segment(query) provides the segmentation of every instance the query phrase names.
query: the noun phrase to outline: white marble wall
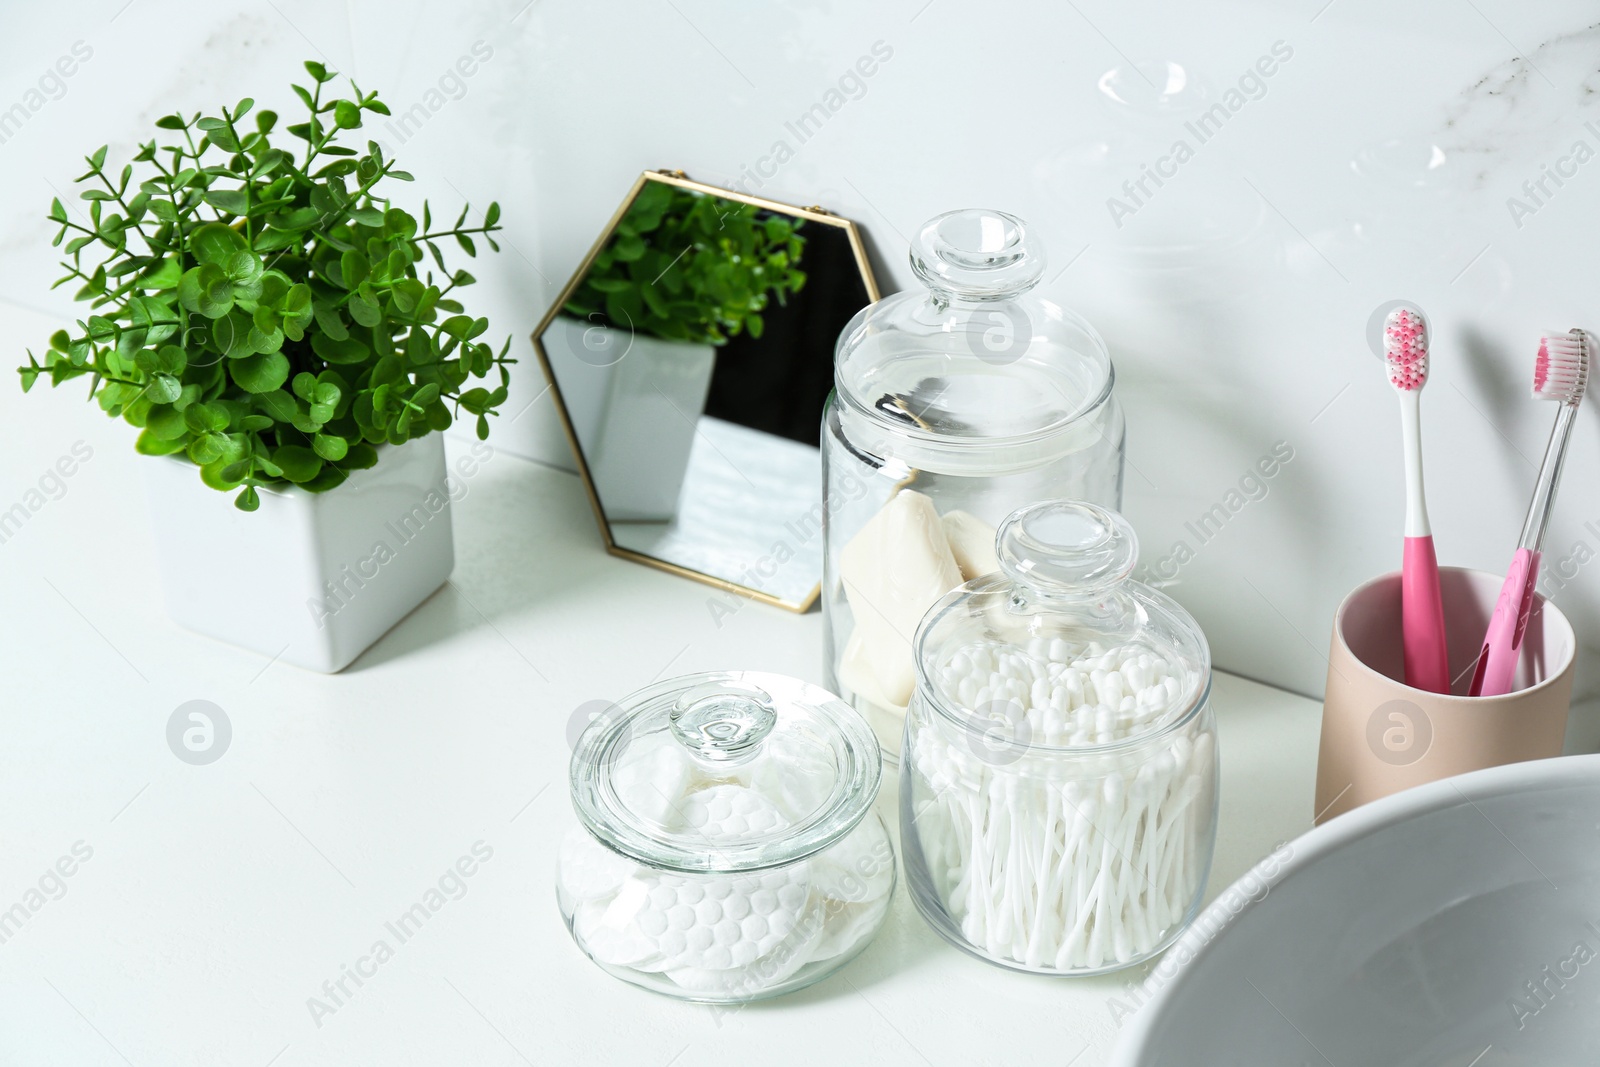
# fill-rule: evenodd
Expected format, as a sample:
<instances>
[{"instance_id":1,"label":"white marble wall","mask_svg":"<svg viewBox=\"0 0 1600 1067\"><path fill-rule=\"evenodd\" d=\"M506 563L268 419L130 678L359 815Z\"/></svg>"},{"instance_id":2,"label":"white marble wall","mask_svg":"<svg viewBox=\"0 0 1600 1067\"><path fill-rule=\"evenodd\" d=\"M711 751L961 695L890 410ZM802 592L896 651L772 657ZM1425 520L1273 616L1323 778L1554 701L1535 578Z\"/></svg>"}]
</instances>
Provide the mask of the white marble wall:
<instances>
[{"instance_id":1,"label":"white marble wall","mask_svg":"<svg viewBox=\"0 0 1600 1067\"><path fill-rule=\"evenodd\" d=\"M796 203L820 203L865 225L887 289L908 284L904 238L924 218L953 206L994 205L1031 219L1054 251L1043 292L1095 320L1110 342L1131 427L1128 505L1151 563L1206 626L1219 665L1306 692L1321 692L1331 612L1346 589L1399 562L1402 495L1394 401L1364 337L1371 312L1396 297L1420 302L1434 321L1436 357L1424 404L1431 509L1442 560L1500 571L1509 558L1553 411L1526 398L1533 354L1541 329L1600 325L1593 237L1600 189L1600 13L1592 3L1473 0L1150 3L903 0L897 3L511 0L442 4L271 0L261 3L107 2L8 9L0 49L0 109L23 105L0 149L0 299L67 315L70 300L49 290L48 201L79 169L78 156L105 141L122 157L160 113L249 96L274 101L302 58L321 57L402 109L423 102L431 117L406 137L378 130L437 203L502 201L506 251L482 263L475 302L524 356L512 413L540 392L526 336L638 171L664 165ZM1600 649L1600 564L1574 561L1600 549L1600 402L1580 422L1548 553L1573 576L1555 596L1589 646ZM555 456L548 396L496 430L505 447ZM1202 545L1184 525L1218 502L1240 504L1221 532ZM803 141L785 124L821 101L831 117ZM1246 476L1274 448L1293 456L1261 489ZM450 72L476 46L493 51L469 79ZM44 72L78 47L73 74L58 81ZM1218 102L1228 111L1203 130L1187 124ZM859 58L877 54L871 77L853 75ZM1592 650L1579 693L1595 691ZM1176 567L1180 538L1195 556ZM21 401L0 389L0 411Z\"/></svg>"}]
</instances>

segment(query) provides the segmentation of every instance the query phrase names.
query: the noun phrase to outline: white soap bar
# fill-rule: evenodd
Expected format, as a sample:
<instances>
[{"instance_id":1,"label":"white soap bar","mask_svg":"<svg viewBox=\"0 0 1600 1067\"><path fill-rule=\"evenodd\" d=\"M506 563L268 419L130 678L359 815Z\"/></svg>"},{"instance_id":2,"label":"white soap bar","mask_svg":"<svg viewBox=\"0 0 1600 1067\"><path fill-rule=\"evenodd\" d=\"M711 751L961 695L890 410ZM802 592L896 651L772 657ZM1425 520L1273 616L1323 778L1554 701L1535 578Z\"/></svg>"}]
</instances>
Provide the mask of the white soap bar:
<instances>
[{"instance_id":1,"label":"white soap bar","mask_svg":"<svg viewBox=\"0 0 1600 1067\"><path fill-rule=\"evenodd\" d=\"M852 640L860 639L858 653L877 682L876 690L886 704L902 708L908 704L915 685L912 643L918 625L931 604L962 582L961 572L950 550L937 512L929 496L903 488L843 547L840 559L840 574L854 621Z\"/></svg>"},{"instance_id":2,"label":"white soap bar","mask_svg":"<svg viewBox=\"0 0 1600 1067\"><path fill-rule=\"evenodd\" d=\"M839 667L839 677L841 682L855 697L865 701L876 709L881 709L898 716L904 716L908 702L896 704L884 694L873 660L873 655L858 625L848 640Z\"/></svg>"},{"instance_id":3,"label":"white soap bar","mask_svg":"<svg viewBox=\"0 0 1600 1067\"><path fill-rule=\"evenodd\" d=\"M1000 570L996 552L996 528L969 512L955 509L941 518L941 525L953 556L965 581Z\"/></svg>"}]
</instances>

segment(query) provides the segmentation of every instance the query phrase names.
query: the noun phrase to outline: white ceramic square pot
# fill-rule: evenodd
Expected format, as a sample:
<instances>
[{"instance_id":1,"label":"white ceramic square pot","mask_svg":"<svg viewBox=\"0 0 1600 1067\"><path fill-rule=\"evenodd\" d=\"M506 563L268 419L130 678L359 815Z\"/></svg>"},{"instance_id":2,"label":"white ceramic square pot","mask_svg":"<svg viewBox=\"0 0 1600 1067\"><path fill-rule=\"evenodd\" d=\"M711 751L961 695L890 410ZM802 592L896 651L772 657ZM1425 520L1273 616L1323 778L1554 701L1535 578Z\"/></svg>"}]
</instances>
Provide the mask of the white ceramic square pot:
<instances>
[{"instance_id":1,"label":"white ceramic square pot","mask_svg":"<svg viewBox=\"0 0 1600 1067\"><path fill-rule=\"evenodd\" d=\"M701 413L705 406L715 365L716 349L710 345L667 340L558 315L541 337L576 437L584 451L595 487L611 522L668 522L676 512Z\"/></svg>"},{"instance_id":2,"label":"white ceramic square pot","mask_svg":"<svg viewBox=\"0 0 1600 1067\"><path fill-rule=\"evenodd\" d=\"M168 613L180 626L313 671L339 672L446 581L455 561L442 434L434 433L399 446L381 448L376 466L352 473L345 483L327 493L313 494L296 487L260 491L260 509L250 514L233 507L233 493L215 491L202 483L197 468L184 460L168 458L143 461L160 573Z\"/></svg>"}]
</instances>

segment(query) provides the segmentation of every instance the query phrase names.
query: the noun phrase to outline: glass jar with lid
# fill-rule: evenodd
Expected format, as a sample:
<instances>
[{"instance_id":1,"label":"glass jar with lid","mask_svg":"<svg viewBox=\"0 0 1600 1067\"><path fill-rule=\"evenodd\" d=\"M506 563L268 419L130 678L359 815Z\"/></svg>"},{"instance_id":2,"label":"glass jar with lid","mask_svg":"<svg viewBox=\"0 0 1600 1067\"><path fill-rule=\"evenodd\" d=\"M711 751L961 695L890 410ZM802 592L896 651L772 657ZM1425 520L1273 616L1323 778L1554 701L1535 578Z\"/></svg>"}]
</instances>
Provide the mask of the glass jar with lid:
<instances>
[{"instance_id":1,"label":"glass jar with lid","mask_svg":"<svg viewBox=\"0 0 1600 1067\"><path fill-rule=\"evenodd\" d=\"M1133 530L1116 512L1080 502L1042 502L1016 511L999 529L996 548L1000 571L965 584L930 610L916 636L917 689L908 711L900 783L901 840L911 898L932 928L961 949L1008 968L1048 974L1095 974L1146 961L1172 943L1198 912L1211 861L1216 829L1218 766L1207 641L1191 615L1164 594L1129 579L1138 553Z\"/></svg>"},{"instance_id":2,"label":"glass jar with lid","mask_svg":"<svg viewBox=\"0 0 1600 1067\"><path fill-rule=\"evenodd\" d=\"M836 971L867 946L884 922L896 877L889 833L873 808L882 775L880 750L866 721L830 692L781 675L721 672L681 677L636 692L592 720L578 740L570 765L571 796L580 823L564 837L558 857L557 898L563 918L580 948L610 974L637 985L684 999L723 1003L748 1001L800 989Z\"/></svg>"},{"instance_id":3,"label":"glass jar with lid","mask_svg":"<svg viewBox=\"0 0 1600 1067\"><path fill-rule=\"evenodd\" d=\"M860 311L843 330L836 348L835 389L825 408L823 441L825 554L823 602L827 683L871 721L890 761L896 759L905 710L915 684L911 639L925 610L961 582L993 570L994 527L1014 509L1037 500L1073 498L1120 508L1124 459L1124 419L1112 393L1114 373L1105 343L1085 319L1031 293L1046 269L1041 245L1022 220L995 210L963 210L937 216L920 229L909 252L913 271L926 288L894 294Z\"/></svg>"}]
</instances>

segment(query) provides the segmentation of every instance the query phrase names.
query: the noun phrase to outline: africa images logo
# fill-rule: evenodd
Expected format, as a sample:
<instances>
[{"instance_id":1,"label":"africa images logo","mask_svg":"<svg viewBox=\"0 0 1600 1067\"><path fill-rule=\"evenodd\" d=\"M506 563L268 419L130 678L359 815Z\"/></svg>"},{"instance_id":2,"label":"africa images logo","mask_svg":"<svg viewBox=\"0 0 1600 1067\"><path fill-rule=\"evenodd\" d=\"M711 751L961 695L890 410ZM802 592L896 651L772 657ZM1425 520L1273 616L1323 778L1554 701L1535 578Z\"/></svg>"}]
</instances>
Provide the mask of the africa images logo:
<instances>
[{"instance_id":1,"label":"africa images logo","mask_svg":"<svg viewBox=\"0 0 1600 1067\"><path fill-rule=\"evenodd\" d=\"M1430 719L1422 708L1410 700L1396 699L1385 702L1375 708L1368 720L1366 731L1366 739L1370 750L1381 761L1396 766L1408 766L1422 759L1431 747L1433 732Z\"/></svg>"}]
</instances>

